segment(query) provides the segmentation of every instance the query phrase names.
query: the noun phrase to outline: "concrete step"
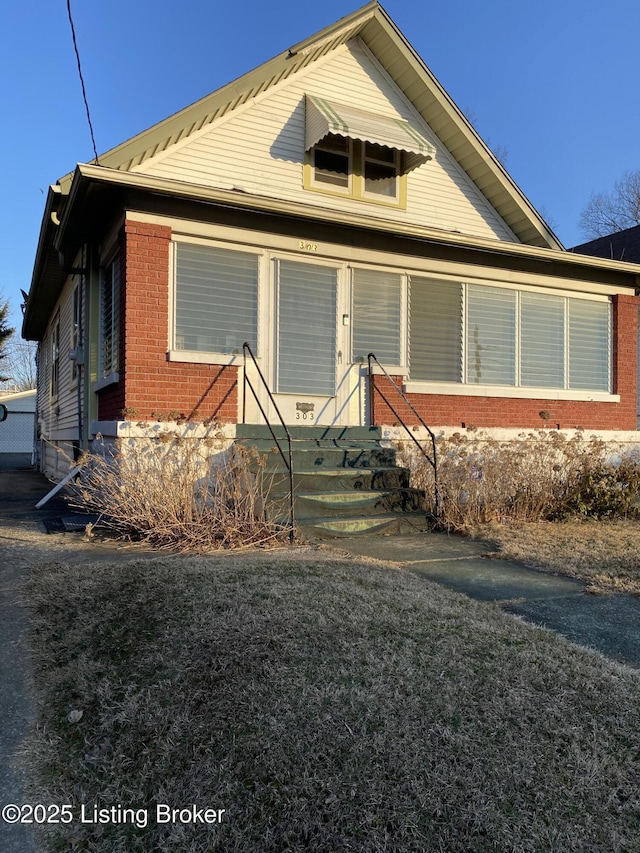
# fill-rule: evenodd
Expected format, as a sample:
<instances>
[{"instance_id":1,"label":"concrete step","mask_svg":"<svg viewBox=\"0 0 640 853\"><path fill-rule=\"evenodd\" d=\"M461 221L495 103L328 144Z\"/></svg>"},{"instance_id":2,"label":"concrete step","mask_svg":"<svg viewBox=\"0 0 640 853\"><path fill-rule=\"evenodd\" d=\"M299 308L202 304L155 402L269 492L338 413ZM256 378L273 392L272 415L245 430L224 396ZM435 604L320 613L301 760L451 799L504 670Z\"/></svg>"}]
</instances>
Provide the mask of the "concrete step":
<instances>
[{"instance_id":1,"label":"concrete step","mask_svg":"<svg viewBox=\"0 0 640 853\"><path fill-rule=\"evenodd\" d=\"M342 468L346 467L363 468L395 466L395 450L391 448L384 448L375 443L367 444L354 442L338 444L334 442L325 443L304 441L303 446L296 442L292 447L293 469L312 470L318 468ZM288 460L288 445L280 446L284 454L284 460L273 441L259 440L255 441L243 440L235 445L244 447L251 467L253 453L257 454L259 463L266 465L268 470L285 468L285 459Z\"/></svg>"},{"instance_id":2,"label":"concrete step","mask_svg":"<svg viewBox=\"0 0 640 853\"><path fill-rule=\"evenodd\" d=\"M294 470L293 480L295 493L338 492L344 491L348 492L378 490L408 489L410 476L406 468L389 466L381 468L320 468L312 470ZM289 490L289 475L281 470L264 474L264 484L272 496Z\"/></svg>"},{"instance_id":3,"label":"concrete step","mask_svg":"<svg viewBox=\"0 0 640 853\"><path fill-rule=\"evenodd\" d=\"M323 518L298 523L297 528L300 535L307 539L320 539L347 536L385 535L420 532L429 529L425 513L405 513L374 516L367 516L344 518Z\"/></svg>"},{"instance_id":4,"label":"concrete step","mask_svg":"<svg viewBox=\"0 0 640 853\"><path fill-rule=\"evenodd\" d=\"M379 441L382 437L382 429L377 427L335 427L313 426L301 426L287 425L291 437L297 440L350 441ZM273 438L270 429L266 425L238 424L236 428L236 438L257 440L262 439L268 440ZM272 425L273 432L277 438L286 441L286 433L281 425Z\"/></svg>"},{"instance_id":5,"label":"concrete step","mask_svg":"<svg viewBox=\"0 0 640 853\"><path fill-rule=\"evenodd\" d=\"M419 512L426 513L424 492L413 489L395 489L391 490L372 490L335 492L297 493L294 498L295 511L298 522L308 521L317 518L349 518L357 516L368 516L372 517L394 513ZM289 492L268 497L266 501L266 512L269 517L280 518L289 513Z\"/></svg>"}]
</instances>

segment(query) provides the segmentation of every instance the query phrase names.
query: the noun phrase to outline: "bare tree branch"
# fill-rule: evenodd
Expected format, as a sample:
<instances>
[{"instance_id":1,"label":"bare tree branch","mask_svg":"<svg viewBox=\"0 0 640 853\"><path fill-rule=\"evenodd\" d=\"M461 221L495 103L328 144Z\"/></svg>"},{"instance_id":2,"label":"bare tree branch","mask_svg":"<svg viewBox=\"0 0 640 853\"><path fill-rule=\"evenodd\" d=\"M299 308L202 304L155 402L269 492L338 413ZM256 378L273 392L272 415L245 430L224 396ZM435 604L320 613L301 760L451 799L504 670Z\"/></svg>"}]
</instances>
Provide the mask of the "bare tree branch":
<instances>
[{"instance_id":1,"label":"bare tree branch","mask_svg":"<svg viewBox=\"0 0 640 853\"><path fill-rule=\"evenodd\" d=\"M592 195L580 218L580 228L588 239L593 239L611 234L640 224L640 170L625 172L619 180L615 182L613 189L609 192L601 192Z\"/></svg>"}]
</instances>

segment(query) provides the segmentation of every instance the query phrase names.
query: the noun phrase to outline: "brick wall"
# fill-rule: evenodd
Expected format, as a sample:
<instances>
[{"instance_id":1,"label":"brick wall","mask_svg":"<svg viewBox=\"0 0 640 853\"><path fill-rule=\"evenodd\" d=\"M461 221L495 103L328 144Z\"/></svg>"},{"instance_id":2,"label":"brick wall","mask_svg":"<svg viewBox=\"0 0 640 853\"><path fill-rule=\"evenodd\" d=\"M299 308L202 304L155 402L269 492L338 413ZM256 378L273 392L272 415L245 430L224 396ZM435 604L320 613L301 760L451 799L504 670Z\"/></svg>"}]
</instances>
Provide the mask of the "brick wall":
<instances>
[{"instance_id":1,"label":"brick wall","mask_svg":"<svg viewBox=\"0 0 640 853\"><path fill-rule=\"evenodd\" d=\"M187 364L167 361L170 284L169 279L169 254L171 231L169 227L126 221L121 239L121 337L119 383L99 393L99 420L121 420L124 408L137 410L136 417L147 418L175 413L189 420L200 421L210 419L223 423L236 423L238 409L237 368L228 366Z\"/></svg>"}]
</instances>

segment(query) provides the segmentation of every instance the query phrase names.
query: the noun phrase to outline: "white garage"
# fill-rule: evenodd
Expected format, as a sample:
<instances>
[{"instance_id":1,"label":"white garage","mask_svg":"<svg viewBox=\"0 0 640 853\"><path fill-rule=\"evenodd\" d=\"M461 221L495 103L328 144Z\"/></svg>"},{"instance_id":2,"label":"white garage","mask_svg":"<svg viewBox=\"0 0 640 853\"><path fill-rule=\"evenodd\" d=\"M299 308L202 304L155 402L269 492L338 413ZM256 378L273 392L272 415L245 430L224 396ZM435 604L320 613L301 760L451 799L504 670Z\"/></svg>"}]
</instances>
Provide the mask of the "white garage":
<instances>
[{"instance_id":1,"label":"white garage","mask_svg":"<svg viewBox=\"0 0 640 853\"><path fill-rule=\"evenodd\" d=\"M0 394L0 465L6 466L11 462L19 465L30 464L34 445L34 429L36 402L36 389L27 391L8 394Z\"/></svg>"}]
</instances>

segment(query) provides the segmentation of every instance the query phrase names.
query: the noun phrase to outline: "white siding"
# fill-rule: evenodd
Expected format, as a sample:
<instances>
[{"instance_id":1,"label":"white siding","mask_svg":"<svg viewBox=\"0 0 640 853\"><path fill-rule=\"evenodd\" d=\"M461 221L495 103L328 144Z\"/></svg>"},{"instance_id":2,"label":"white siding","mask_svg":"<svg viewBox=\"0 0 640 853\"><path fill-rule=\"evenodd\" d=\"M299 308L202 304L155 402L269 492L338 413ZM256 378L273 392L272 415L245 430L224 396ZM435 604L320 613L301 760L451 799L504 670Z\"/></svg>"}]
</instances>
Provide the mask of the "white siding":
<instances>
[{"instance_id":1,"label":"white siding","mask_svg":"<svg viewBox=\"0 0 640 853\"><path fill-rule=\"evenodd\" d=\"M38 378L38 415L43 423L43 435L50 440L63 439L78 440L78 409L77 382L72 379L72 362L69 355L71 349L73 316L73 295L76 279L68 278L40 347ZM52 343L53 327L58 311L60 318L59 369L59 390L56 398L51 399Z\"/></svg>"},{"instance_id":2,"label":"white siding","mask_svg":"<svg viewBox=\"0 0 640 853\"><path fill-rule=\"evenodd\" d=\"M365 213L372 216L476 236L515 242L516 237L365 48L358 42L350 42L319 62L191 137L132 170L166 178L228 189L236 188L245 192L350 212ZM401 210L304 190L302 176L305 131L304 118L304 93L313 94L373 112L407 120L435 146L436 158L410 172L407 181L407 210Z\"/></svg>"}]
</instances>

